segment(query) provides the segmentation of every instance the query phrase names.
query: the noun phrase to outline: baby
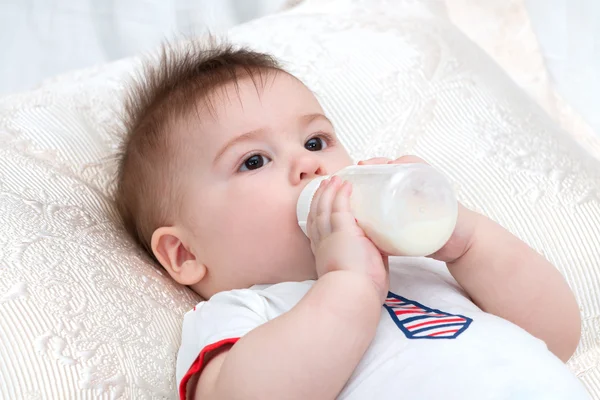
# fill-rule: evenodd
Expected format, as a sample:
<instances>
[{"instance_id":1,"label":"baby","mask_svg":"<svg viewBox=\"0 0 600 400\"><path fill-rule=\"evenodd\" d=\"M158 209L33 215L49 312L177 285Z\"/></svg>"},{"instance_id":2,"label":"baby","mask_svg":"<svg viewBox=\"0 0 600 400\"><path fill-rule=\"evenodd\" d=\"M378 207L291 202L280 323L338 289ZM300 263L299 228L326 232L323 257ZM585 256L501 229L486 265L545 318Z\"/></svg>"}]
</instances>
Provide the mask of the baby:
<instances>
[{"instance_id":1,"label":"baby","mask_svg":"<svg viewBox=\"0 0 600 400\"><path fill-rule=\"evenodd\" d=\"M388 258L366 237L350 211L351 186L335 177L322 183L315 196L309 216L307 238L297 224L295 209L301 190L312 178L333 173L353 163L314 94L267 54L215 44L208 50L193 42L180 49L164 46L159 65L147 64L142 79L132 88L127 105L126 136L118 176L118 207L128 230L177 283L188 286L205 299L185 315L177 366L177 380L180 399L501 399L583 399L589 396L564 364L576 349L580 334L580 315L574 296L562 277L548 261L493 221L460 205L455 231L445 247L427 258ZM393 160L374 158L362 164L424 162L412 155Z\"/></svg>"}]
</instances>

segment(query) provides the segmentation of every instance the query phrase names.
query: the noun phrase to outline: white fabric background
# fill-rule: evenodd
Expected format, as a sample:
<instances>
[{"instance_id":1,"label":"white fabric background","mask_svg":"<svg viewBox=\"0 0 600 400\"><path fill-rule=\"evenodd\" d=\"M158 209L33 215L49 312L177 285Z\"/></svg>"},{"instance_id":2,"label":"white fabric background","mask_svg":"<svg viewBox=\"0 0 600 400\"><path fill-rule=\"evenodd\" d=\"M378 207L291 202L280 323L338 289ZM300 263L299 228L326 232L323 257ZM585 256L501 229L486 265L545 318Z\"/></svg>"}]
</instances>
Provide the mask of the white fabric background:
<instances>
[{"instance_id":1,"label":"white fabric background","mask_svg":"<svg viewBox=\"0 0 600 400\"><path fill-rule=\"evenodd\" d=\"M538 103L559 126L577 140L582 147L593 154L600 155L600 131L592 127L583 116L568 100L559 89L547 66L526 5L527 0L446 0L446 7L451 21L474 42L490 55L521 88ZM599 107L589 107L592 110Z\"/></svg>"},{"instance_id":2,"label":"white fabric background","mask_svg":"<svg viewBox=\"0 0 600 400\"><path fill-rule=\"evenodd\" d=\"M116 1L96 0L3 0L0 4L0 51L3 61L0 65L0 94L26 90L36 86L45 78L71 70L120 59L155 47L162 39L180 35L197 35L209 29L215 32L223 32L234 25L280 10L283 6L299 1L291 0L123 0ZM600 133L600 114L596 112L600 107L600 24L600 3L596 0L521 0L525 5L552 81L560 94L596 133ZM491 13L495 13L510 0L488 0L478 3L475 7L484 7ZM450 9L465 0L444 0ZM470 21L486 29L487 21Z\"/></svg>"},{"instance_id":3,"label":"white fabric background","mask_svg":"<svg viewBox=\"0 0 600 400\"><path fill-rule=\"evenodd\" d=\"M539 41L548 71L559 92L584 118L593 128L596 132L600 132L600 58L600 0L525 0L526 5L533 28Z\"/></svg>"},{"instance_id":4,"label":"white fabric background","mask_svg":"<svg viewBox=\"0 0 600 400\"><path fill-rule=\"evenodd\" d=\"M284 4L288 4L285 0L87 0L1 0L0 5L0 94L30 89L48 77L71 70L115 60L149 50L165 39L179 35L198 35L209 29L215 32L223 32L235 25L277 11Z\"/></svg>"}]
</instances>

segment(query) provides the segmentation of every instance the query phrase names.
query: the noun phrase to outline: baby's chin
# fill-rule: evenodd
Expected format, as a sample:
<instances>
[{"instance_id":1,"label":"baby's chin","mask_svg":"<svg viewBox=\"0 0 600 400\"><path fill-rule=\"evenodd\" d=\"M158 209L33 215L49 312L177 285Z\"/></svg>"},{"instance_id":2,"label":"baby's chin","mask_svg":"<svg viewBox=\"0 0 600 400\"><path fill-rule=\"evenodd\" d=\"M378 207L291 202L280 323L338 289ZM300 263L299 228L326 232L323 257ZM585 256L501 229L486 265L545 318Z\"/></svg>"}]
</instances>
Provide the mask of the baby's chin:
<instances>
[{"instance_id":1,"label":"baby's chin","mask_svg":"<svg viewBox=\"0 0 600 400\"><path fill-rule=\"evenodd\" d=\"M272 267L271 271L266 271L269 277L262 277L268 279L268 283L272 284L286 282L299 282L317 279L317 275L315 259L310 246L308 239L305 239L307 243L302 243L302 247L294 251L288 252L282 260Z\"/></svg>"},{"instance_id":2,"label":"baby's chin","mask_svg":"<svg viewBox=\"0 0 600 400\"><path fill-rule=\"evenodd\" d=\"M310 242L298 226L297 231L291 231L287 229L279 235L270 235L253 239L252 246L243 249L238 246L228 246L226 251L221 247L217 260L213 259L213 263L208 266L208 271L216 271L212 274L208 274L197 285L190 285L191 289L206 299L219 292L238 289L248 289L256 285L271 285L286 282L301 282L317 279L315 259L311 249ZM285 228L290 228L288 224L283 224Z\"/></svg>"}]
</instances>

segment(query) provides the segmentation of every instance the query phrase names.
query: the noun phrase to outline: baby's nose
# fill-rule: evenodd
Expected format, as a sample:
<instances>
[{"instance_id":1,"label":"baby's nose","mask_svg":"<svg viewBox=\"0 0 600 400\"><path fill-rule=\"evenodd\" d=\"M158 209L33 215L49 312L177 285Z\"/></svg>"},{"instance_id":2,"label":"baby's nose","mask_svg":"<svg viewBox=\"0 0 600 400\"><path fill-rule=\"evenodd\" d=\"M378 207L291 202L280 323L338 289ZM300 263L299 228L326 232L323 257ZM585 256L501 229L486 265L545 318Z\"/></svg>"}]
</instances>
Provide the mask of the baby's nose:
<instances>
[{"instance_id":1,"label":"baby's nose","mask_svg":"<svg viewBox=\"0 0 600 400\"><path fill-rule=\"evenodd\" d=\"M307 156L301 158L297 160L291 172L291 181L294 185L306 180L311 180L318 176L325 175L326 173L322 165L316 157Z\"/></svg>"}]
</instances>

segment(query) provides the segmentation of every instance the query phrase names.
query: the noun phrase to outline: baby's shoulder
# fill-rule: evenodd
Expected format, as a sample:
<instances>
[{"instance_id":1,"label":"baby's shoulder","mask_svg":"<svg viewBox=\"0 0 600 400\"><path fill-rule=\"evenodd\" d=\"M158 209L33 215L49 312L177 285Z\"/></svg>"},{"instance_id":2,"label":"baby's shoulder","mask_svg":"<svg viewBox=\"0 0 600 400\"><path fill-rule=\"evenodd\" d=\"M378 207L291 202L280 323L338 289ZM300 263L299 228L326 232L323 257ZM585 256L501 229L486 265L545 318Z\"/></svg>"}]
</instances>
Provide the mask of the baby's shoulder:
<instances>
[{"instance_id":1,"label":"baby's shoulder","mask_svg":"<svg viewBox=\"0 0 600 400\"><path fill-rule=\"evenodd\" d=\"M308 292L313 285L315 281L305 281L303 282L284 282L275 284L263 285L255 285L249 288L231 290L220 292L214 295L208 300L200 302L191 310L186 314L194 314L198 313L203 318L251 312L259 314L268 320L288 311Z\"/></svg>"},{"instance_id":2,"label":"baby's shoulder","mask_svg":"<svg viewBox=\"0 0 600 400\"><path fill-rule=\"evenodd\" d=\"M427 304L431 303L434 307L449 305L475 311L480 309L473 303L465 291L451 275L445 263L435 260L422 257L390 257L390 294L402 297Z\"/></svg>"}]
</instances>

